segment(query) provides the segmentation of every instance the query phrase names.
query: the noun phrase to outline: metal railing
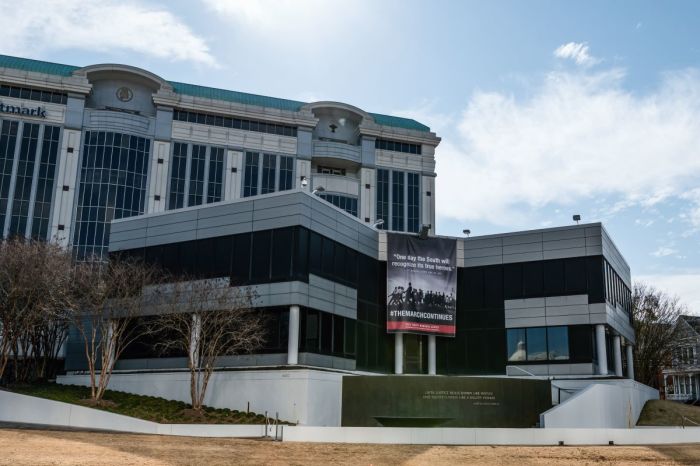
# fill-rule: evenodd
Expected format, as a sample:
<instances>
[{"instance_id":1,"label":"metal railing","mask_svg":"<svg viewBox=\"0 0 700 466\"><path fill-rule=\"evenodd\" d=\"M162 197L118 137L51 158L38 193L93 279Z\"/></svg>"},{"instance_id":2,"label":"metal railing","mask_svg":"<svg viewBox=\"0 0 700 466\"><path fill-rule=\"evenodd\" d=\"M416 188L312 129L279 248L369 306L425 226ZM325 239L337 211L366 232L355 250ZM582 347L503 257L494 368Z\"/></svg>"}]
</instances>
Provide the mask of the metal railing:
<instances>
[{"instance_id":1,"label":"metal railing","mask_svg":"<svg viewBox=\"0 0 700 466\"><path fill-rule=\"evenodd\" d=\"M269 418L267 410L265 413L265 425L264 438L269 438L275 441L282 441L283 430L283 426L279 422L279 414L277 411L275 414L275 418ZM274 438L271 434L274 427Z\"/></svg>"}]
</instances>

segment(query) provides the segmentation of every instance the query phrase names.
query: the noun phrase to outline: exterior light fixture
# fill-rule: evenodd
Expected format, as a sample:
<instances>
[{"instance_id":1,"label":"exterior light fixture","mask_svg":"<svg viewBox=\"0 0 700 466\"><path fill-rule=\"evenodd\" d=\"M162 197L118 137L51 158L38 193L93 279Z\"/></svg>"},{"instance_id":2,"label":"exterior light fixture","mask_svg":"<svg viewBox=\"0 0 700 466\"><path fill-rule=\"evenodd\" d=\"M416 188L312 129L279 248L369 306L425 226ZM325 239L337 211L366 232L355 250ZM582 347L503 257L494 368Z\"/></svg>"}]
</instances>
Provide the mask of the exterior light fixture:
<instances>
[{"instance_id":1,"label":"exterior light fixture","mask_svg":"<svg viewBox=\"0 0 700 466\"><path fill-rule=\"evenodd\" d=\"M581 215L577 214L576 214L574 216L573 214L573 219L578 225L581 219Z\"/></svg>"},{"instance_id":2,"label":"exterior light fixture","mask_svg":"<svg viewBox=\"0 0 700 466\"><path fill-rule=\"evenodd\" d=\"M300 177L301 182L301 186L305 188L307 185L308 187L308 180L305 175Z\"/></svg>"},{"instance_id":3,"label":"exterior light fixture","mask_svg":"<svg viewBox=\"0 0 700 466\"><path fill-rule=\"evenodd\" d=\"M385 223L383 219L379 219L374 222L373 227L378 229L381 226Z\"/></svg>"},{"instance_id":4,"label":"exterior light fixture","mask_svg":"<svg viewBox=\"0 0 700 466\"><path fill-rule=\"evenodd\" d=\"M323 192L326 190L321 186L320 186L316 188L312 191L312 194L317 195L315 194Z\"/></svg>"}]
</instances>

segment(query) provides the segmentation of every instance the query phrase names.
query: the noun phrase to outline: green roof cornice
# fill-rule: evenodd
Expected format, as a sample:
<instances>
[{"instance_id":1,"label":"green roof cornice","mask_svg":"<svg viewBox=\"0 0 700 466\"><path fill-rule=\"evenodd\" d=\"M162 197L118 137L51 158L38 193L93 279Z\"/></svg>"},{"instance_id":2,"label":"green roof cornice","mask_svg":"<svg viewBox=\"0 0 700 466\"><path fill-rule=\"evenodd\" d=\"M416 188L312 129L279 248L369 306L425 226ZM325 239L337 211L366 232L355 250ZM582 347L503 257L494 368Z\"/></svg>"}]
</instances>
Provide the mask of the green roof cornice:
<instances>
[{"instance_id":1,"label":"green roof cornice","mask_svg":"<svg viewBox=\"0 0 700 466\"><path fill-rule=\"evenodd\" d=\"M306 103L297 101L227 90L170 81L169 84L173 86L173 90L177 94L230 102L247 105L271 108L287 111L298 112ZM0 67L64 77L71 77L75 71L80 70L81 67L10 56L0 54ZM412 119L380 114L370 113L376 124L386 126L429 133L430 128Z\"/></svg>"}]
</instances>

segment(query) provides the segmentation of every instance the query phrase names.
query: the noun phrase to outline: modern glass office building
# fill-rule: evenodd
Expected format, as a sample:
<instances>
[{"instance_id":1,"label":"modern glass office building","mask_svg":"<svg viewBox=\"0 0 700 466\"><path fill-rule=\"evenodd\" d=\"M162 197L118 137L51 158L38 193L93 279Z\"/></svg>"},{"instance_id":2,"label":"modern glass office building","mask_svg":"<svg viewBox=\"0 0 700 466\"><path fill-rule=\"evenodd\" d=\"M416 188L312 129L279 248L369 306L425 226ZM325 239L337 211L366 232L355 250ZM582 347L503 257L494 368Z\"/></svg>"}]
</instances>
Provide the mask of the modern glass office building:
<instances>
[{"instance_id":1,"label":"modern glass office building","mask_svg":"<svg viewBox=\"0 0 700 466\"><path fill-rule=\"evenodd\" d=\"M307 103L168 81L148 71L124 65L107 64L76 67L0 55L0 226L4 237L15 235L57 241L73 249L78 259L92 254L107 260L110 254L135 256L202 279L226 278L227 286L253 286L259 297L254 304L270 315L266 347L255 354L221 358L222 379L265 373L279 382L285 374L306 374L305 378L338 384L331 374L368 373L590 377L631 375L632 330L629 267L600 223L457 239L456 337L386 333L387 232L415 235L422 229L435 236L435 158L440 139L424 125L411 119L377 114L340 102ZM185 357L159 357L145 341L129 346L118 363L114 383L139 373L135 391L185 368ZM67 377L77 377L84 368L79 346L69 342L66 360ZM299 390L304 399L314 396L311 389Z\"/></svg>"}]
</instances>

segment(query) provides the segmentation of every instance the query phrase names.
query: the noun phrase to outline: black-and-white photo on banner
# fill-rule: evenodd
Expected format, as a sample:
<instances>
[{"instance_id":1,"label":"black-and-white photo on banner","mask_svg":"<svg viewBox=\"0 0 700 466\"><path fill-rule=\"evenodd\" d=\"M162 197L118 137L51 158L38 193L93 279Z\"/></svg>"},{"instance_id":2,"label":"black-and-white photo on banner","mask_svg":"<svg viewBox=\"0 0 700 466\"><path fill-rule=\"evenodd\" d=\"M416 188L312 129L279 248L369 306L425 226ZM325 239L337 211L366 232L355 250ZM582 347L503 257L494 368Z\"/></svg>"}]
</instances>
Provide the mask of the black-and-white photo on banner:
<instances>
[{"instance_id":1,"label":"black-and-white photo on banner","mask_svg":"<svg viewBox=\"0 0 700 466\"><path fill-rule=\"evenodd\" d=\"M387 268L387 330L390 334L399 332L451 336L455 335L457 271L456 262L456 239L432 238L420 239L416 236L388 233Z\"/></svg>"}]
</instances>

